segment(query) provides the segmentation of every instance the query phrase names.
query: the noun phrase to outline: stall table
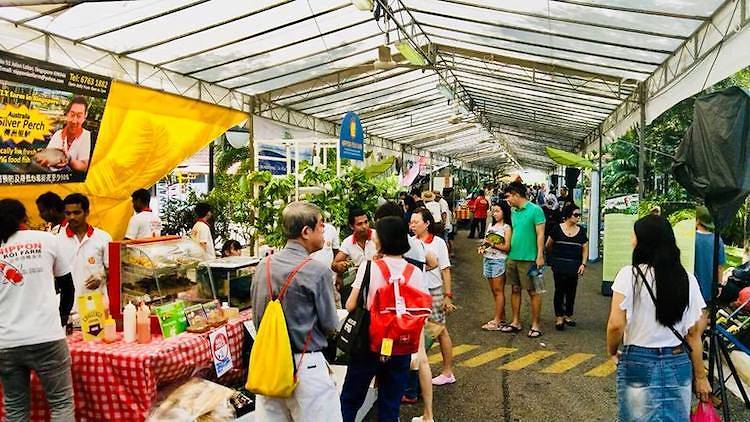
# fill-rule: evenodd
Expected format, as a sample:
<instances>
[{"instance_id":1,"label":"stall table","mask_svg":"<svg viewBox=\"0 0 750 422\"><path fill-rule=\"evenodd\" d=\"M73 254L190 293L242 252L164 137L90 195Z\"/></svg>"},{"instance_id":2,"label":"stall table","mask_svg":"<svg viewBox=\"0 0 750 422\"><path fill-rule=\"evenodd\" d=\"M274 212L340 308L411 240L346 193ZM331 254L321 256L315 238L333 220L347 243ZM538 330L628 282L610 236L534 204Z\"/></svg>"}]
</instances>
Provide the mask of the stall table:
<instances>
[{"instance_id":1,"label":"stall table","mask_svg":"<svg viewBox=\"0 0 750 422\"><path fill-rule=\"evenodd\" d=\"M215 376L207 333L197 334L185 333L166 339L155 336L150 344L125 343L121 341L109 344L98 342L92 343L83 341L81 333L77 332L67 337L72 360L72 371L74 388L76 419L80 421L144 421L157 398L157 390L172 382L189 377L203 370L209 378ZM244 339L244 322L252 317L250 311L245 311L226 324L234 368L219 380L223 383L231 383L245 379L247 368L241 363ZM49 421L49 410L38 379L32 374L31 421ZM5 421L4 400L0 404L0 421ZM0 398L3 389L0 385Z\"/></svg>"}]
</instances>

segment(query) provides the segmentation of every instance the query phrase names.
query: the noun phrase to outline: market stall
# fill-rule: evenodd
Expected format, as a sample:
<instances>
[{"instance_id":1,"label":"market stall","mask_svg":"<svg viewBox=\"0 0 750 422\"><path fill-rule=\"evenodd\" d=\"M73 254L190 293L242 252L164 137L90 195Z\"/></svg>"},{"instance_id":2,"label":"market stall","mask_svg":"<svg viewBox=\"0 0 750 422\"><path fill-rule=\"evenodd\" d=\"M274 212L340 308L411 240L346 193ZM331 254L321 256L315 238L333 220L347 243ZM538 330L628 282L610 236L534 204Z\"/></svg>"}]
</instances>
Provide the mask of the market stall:
<instances>
[{"instance_id":1,"label":"market stall","mask_svg":"<svg viewBox=\"0 0 750 422\"><path fill-rule=\"evenodd\" d=\"M157 335L148 344L126 343L121 339L111 344L99 340L91 342L83 340L82 332L76 332L67 338L71 356L77 420L144 421L156 402L158 390L171 383L198 374L211 379L216 379L208 332L200 334L184 333L167 339ZM229 384L243 380L246 375L247 366L242 364L243 347L246 331L243 324L251 318L251 311L245 311L225 324L233 369L217 379L221 383ZM49 421L49 410L38 379L35 374L32 378L31 401L31 421ZM0 419L4 418L4 405L0 400Z\"/></svg>"}]
</instances>

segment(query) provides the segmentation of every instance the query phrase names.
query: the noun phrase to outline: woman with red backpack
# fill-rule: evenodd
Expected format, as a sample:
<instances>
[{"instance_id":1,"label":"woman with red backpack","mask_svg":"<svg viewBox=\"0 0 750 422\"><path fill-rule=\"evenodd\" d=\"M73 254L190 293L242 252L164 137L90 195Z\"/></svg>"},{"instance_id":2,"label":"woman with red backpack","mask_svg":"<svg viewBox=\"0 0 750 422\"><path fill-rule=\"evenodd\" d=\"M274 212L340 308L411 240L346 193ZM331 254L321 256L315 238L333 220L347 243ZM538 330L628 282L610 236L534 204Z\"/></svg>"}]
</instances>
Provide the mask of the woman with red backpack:
<instances>
[{"instance_id":1,"label":"woman with red backpack","mask_svg":"<svg viewBox=\"0 0 750 422\"><path fill-rule=\"evenodd\" d=\"M417 351L424 324L431 308L431 299L421 271L404 259L402 255L409 250L408 229L401 217L383 217L376 222L376 245L382 259L364 262L358 270L346 307L349 312L354 312L361 290L364 297L364 307L370 311L370 351L351 355L341 396L342 417L344 422L353 422L365 399L372 378L378 376L378 421L389 422L398 421L400 403L406 387L409 374L411 355ZM369 280L365 280L365 273L370 273Z\"/></svg>"}]
</instances>

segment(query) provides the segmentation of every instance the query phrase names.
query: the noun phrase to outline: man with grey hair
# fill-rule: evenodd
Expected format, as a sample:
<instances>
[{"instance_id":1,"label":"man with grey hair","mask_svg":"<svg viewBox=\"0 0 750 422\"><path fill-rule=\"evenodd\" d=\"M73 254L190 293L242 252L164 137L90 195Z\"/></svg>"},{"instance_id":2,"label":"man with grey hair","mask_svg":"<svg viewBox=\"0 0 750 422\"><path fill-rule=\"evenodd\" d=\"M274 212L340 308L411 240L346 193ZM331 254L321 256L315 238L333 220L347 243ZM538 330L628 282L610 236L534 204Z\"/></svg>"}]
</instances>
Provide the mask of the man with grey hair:
<instances>
[{"instance_id":1,"label":"man with grey hair","mask_svg":"<svg viewBox=\"0 0 750 422\"><path fill-rule=\"evenodd\" d=\"M332 377L332 373L321 351L327 346L328 338L338 329L339 323L334 303L330 269L323 264L310 258L310 254L321 249L324 243L324 225L321 210L313 204L301 200L288 205L281 214L284 234L287 240L286 246L278 252L265 258L257 266L251 290L254 325L259 328L266 306L270 300L268 282L269 276L273 296L277 297L286 280L295 273L281 301L291 342L298 383L293 395L289 399L256 396L256 407L259 421L341 421L340 399Z\"/></svg>"}]
</instances>

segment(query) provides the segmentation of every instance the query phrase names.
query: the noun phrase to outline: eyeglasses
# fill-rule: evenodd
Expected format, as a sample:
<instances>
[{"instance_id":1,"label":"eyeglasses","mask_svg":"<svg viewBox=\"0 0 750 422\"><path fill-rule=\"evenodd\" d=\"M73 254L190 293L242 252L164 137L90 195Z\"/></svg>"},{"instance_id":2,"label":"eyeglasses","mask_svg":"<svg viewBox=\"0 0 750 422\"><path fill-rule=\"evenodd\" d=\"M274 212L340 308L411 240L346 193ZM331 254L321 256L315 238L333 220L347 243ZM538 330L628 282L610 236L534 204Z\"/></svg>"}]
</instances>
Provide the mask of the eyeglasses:
<instances>
[{"instance_id":1,"label":"eyeglasses","mask_svg":"<svg viewBox=\"0 0 750 422\"><path fill-rule=\"evenodd\" d=\"M581 214L579 213L573 213L572 216L577 217L581 217Z\"/></svg>"}]
</instances>

